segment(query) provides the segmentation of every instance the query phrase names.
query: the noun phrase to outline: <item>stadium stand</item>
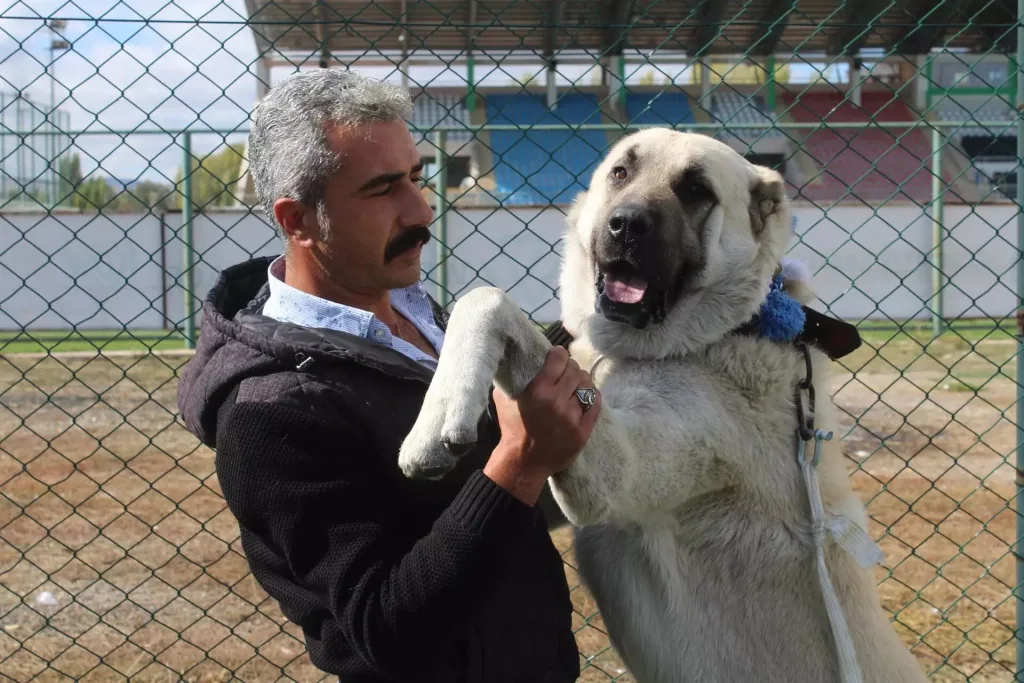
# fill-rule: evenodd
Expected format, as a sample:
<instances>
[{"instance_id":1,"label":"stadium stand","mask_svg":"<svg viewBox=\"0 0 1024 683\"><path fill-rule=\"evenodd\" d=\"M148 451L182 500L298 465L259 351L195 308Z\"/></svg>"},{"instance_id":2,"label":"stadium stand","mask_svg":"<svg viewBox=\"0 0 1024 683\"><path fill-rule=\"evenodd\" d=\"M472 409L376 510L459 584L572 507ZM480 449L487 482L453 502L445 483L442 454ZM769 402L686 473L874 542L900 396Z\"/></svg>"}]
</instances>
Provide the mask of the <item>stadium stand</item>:
<instances>
[{"instance_id":1,"label":"stadium stand","mask_svg":"<svg viewBox=\"0 0 1024 683\"><path fill-rule=\"evenodd\" d=\"M596 96L591 93L569 93L560 98L554 111L549 110L544 94L532 93L500 94L486 94L487 119L491 124L520 126L523 130L491 130L490 138L496 184L495 197L508 204L525 205L567 204L588 185L593 172L608 147L606 134L602 131L528 130L528 126L562 124L600 124L602 120Z\"/></svg>"},{"instance_id":2,"label":"stadium stand","mask_svg":"<svg viewBox=\"0 0 1024 683\"><path fill-rule=\"evenodd\" d=\"M414 108L411 123L418 128L430 129L436 126L466 127L470 126L470 114L465 105L464 95L457 95L453 93L432 93L425 91L420 91L414 95ZM474 138L472 130L465 129L454 131L447 131L447 139L454 142L467 142Z\"/></svg>"},{"instance_id":3,"label":"stadium stand","mask_svg":"<svg viewBox=\"0 0 1024 683\"><path fill-rule=\"evenodd\" d=\"M654 124L663 125L667 124L672 125L696 122L687 94L683 92L628 92L626 100L626 111L629 122L635 124L650 125Z\"/></svg>"},{"instance_id":4,"label":"stadium stand","mask_svg":"<svg viewBox=\"0 0 1024 683\"><path fill-rule=\"evenodd\" d=\"M775 112L769 112L762 97L758 95L748 96L722 87L712 96L711 117L713 122L728 124L729 129L716 134L719 139L731 140L738 139L745 143L766 138L779 138L784 137L781 130L774 128L735 128L734 126L745 124L770 124L776 121Z\"/></svg>"},{"instance_id":5,"label":"stadium stand","mask_svg":"<svg viewBox=\"0 0 1024 683\"><path fill-rule=\"evenodd\" d=\"M930 142L922 129L829 129L827 124L842 122L893 122L912 121L918 118L904 102L890 93L864 92L860 107L845 99L845 92L801 92L798 99L788 92L780 98L789 115L795 122L808 124L808 130L797 133L803 149L819 168L800 189L800 197L811 201L858 200L873 202L910 200L922 206L930 200L931 174L929 168Z\"/></svg>"},{"instance_id":6,"label":"stadium stand","mask_svg":"<svg viewBox=\"0 0 1024 683\"><path fill-rule=\"evenodd\" d=\"M981 187L983 196L995 191L1011 199L1016 198L1016 176L1018 165L1016 157L1016 114L1011 104L999 96L949 96L939 101L934 107L941 119L961 122L976 121L996 124L988 127L962 126L948 131L950 142L968 159L971 166L970 180Z\"/></svg>"}]
</instances>

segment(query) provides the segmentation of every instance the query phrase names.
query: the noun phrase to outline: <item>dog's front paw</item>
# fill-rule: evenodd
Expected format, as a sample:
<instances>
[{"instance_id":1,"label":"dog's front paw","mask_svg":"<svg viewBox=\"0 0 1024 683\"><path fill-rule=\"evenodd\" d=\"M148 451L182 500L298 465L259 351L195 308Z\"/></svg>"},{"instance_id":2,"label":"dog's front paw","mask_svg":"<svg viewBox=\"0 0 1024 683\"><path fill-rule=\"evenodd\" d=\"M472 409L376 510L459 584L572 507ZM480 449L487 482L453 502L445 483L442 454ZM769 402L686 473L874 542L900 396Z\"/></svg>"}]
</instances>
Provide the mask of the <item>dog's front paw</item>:
<instances>
[{"instance_id":1,"label":"dog's front paw","mask_svg":"<svg viewBox=\"0 0 1024 683\"><path fill-rule=\"evenodd\" d=\"M460 458L475 447L479 422L487 408L490 395L500 363L504 355L507 335L504 319L505 310L509 305L501 292L492 288L479 288L468 294L455 306L450 319L443 350L417 419L402 445L399 455L399 465L406 477L437 479L453 469Z\"/></svg>"},{"instance_id":2,"label":"dog's front paw","mask_svg":"<svg viewBox=\"0 0 1024 683\"><path fill-rule=\"evenodd\" d=\"M416 422L402 444L399 455L399 465L406 477L436 479L452 470L460 458L472 450L477 441L479 423L487 408L489 393L493 385L493 372L484 366L463 367L461 373L439 371L427 392ZM443 370L454 369L446 366Z\"/></svg>"},{"instance_id":3,"label":"dog's front paw","mask_svg":"<svg viewBox=\"0 0 1024 683\"><path fill-rule=\"evenodd\" d=\"M417 479L438 479L454 469L459 459L474 447L477 437L477 420L461 419L450 410L445 410L444 401L430 402L429 393L416 422L403 442L399 454L399 466L406 477Z\"/></svg>"}]
</instances>

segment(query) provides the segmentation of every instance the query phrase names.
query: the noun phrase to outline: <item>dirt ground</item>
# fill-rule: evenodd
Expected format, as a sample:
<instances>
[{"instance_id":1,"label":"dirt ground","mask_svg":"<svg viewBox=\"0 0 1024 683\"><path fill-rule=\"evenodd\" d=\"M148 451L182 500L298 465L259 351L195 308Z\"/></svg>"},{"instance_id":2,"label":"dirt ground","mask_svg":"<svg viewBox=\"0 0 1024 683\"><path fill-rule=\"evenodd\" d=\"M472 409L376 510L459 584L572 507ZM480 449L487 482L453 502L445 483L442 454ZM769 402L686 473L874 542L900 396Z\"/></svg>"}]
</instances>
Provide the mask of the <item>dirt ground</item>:
<instances>
[{"instance_id":1,"label":"dirt ground","mask_svg":"<svg viewBox=\"0 0 1024 683\"><path fill-rule=\"evenodd\" d=\"M0 681L315 681L327 678L308 662L298 629L288 623L247 572L234 521L220 496L211 454L176 422L175 372L185 355L127 355L9 356L0 358L0 661ZM839 431L854 485L864 500L886 560L876 571L882 599L903 638L935 681L1010 681L1015 658L1013 586L1015 398L1014 342L1008 336L971 343L948 335L926 347L908 340L868 345L837 368L832 387L843 418ZM576 576L567 532L555 532L575 601L584 681L632 680L608 645L596 607Z\"/></svg>"}]
</instances>

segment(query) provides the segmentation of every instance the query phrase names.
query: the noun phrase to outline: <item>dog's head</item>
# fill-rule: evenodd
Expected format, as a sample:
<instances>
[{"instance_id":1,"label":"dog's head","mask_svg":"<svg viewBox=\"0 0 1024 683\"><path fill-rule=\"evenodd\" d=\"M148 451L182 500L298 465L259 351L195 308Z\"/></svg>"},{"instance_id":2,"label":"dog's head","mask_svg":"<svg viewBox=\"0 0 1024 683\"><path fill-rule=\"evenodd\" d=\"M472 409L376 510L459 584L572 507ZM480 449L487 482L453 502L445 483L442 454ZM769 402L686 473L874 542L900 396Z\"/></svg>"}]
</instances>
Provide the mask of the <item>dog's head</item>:
<instances>
[{"instance_id":1,"label":"dog's head","mask_svg":"<svg viewBox=\"0 0 1024 683\"><path fill-rule=\"evenodd\" d=\"M762 302L791 233L791 215L781 176L773 170L750 163L730 147L707 136L662 129L648 129L623 138L597 168L587 191L579 196L569 216L561 283L564 325L574 336L586 335L598 351L629 357L655 358L695 349L714 341L752 317Z\"/></svg>"}]
</instances>

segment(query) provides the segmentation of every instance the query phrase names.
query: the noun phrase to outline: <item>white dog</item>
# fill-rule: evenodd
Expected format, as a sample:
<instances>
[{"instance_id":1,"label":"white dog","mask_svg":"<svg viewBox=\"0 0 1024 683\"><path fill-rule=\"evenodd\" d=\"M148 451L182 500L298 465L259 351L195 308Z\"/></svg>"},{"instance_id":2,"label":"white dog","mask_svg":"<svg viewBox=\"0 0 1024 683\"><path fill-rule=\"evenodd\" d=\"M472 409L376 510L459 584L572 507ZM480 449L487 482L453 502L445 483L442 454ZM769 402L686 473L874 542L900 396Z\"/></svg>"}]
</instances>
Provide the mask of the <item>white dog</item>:
<instances>
[{"instance_id":1,"label":"white dog","mask_svg":"<svg viewBox=\"0 0 1024 683\"><path fill-rule=\"evenodd\" d=\"M827 335L806 330L796 341L779 340L752 322L760 320L791 233L791 214L779 173L749 163L729 147L707 137L652 128L623 138L609 153L570 213L561 278L562 322L572 336L571 355L593 378L603 395L602 411L589 441L574 465L549 481L556 501L573 526L580 574L599 606L615 648L640 683L913 682L926 680L915 659L902 644L881 607L872 572L866 514L847 477L839 448L827 441L816 467L798 462L798 411L810 412L809 397L798 390L810 367L817 400L813 420L819 429L835 422L826 386L827 355L804 338L828 347ZM498 289L479 287L462 298L452 311L443 353L417 422L402 446L399 463L408 477L434 475L454 465L457 446L473 442L493 382L512 397L518 395L540 370L551 344L511 299ZM810 298L805 286L790 280L784 290L805 304ZM824 510L810 512L819 491Z\"/></svg>"}]
</instances>

